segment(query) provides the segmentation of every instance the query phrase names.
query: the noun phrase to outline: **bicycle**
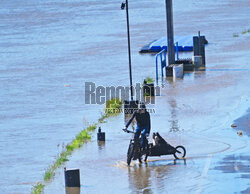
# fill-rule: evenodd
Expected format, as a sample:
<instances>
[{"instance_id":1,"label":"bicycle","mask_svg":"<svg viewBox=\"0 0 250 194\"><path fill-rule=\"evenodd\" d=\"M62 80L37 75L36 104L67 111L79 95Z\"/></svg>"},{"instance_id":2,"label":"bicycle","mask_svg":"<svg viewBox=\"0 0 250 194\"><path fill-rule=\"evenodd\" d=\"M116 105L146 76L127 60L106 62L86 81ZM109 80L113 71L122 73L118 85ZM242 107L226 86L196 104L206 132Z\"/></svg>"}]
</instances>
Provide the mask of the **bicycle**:
<instances>
[{"instance_id":1,"label":"bicycle","mask_svg":"<svg viewBox=\"0 0 250 194\"><path fill-rule=\"evenodd\" d=\"M158 132L157 132L155 136L157 141L155 145L152 144L154 143L148 143L148 138L145 139L146 146L145 146L144 150L140 145L141 138L141 134L139 138L135 138L135 135L131 140L130 138L130 142L127 154L127 164L130 165L132 159L135 160L139 159L139 163L142 163L141 159L144 154L145 156L144 162L146 162L149 155L150 156L157 156L168 155L172 155L177 159L183 159L186 154L186 150L183 145L182 147L181 145L174 147L169 144L162 138ZM124 129L122 130L128 133L132 133L135 134L135 132L127 130L128 129Z\"/></svg>"}]
</instances>

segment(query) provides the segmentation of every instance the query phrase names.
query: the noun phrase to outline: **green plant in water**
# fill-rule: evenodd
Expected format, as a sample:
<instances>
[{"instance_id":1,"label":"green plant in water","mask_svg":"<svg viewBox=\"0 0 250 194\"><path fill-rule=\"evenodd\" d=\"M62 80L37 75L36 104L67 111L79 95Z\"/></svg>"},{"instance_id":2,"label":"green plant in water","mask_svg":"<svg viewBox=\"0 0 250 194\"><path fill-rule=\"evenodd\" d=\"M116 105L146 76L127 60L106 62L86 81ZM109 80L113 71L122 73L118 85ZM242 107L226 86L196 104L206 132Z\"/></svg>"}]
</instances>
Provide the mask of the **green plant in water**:
<instances>
[{"instance_id":1,"label":"green plant in water","mask_svg":"<svg viewBox=\"0 0 250 194\"><path fill-rule=\"evenodd\" d=\"M54 170L51 166L45 173L44 177L44 181L48 181L52 178L50 177L53 177L54 173Z\"/></svg>"},{"instance_id":2,"label":"green plant in water","mask_svg":"<svg viewBox=\"0 0 250 194\"><path fill-rule=\"evenodd\" d=\"M111 116L115 116L121 112L120 110L122 107L122 101L118 98L113 98L115 99L111 99L107 101L106 102L104 114L102 114L101 118L99 120L100 123L103 123L105 119Z\"/></svg>"},{"instance_id":3,"label":"green plant in water","mask_svg":"<svg viewBox=\"0 0 250 194\"><path fill-rule=\"evenodd\" d=\"M91 132L95 130L96 128L96 124L92 125L90 125L87 129L88 132Z\"/></svg>"},{"instance_id":4,"label":"green plant in water","mask_svg":"<svg viewBox=\"0 0 250 194\"><path fill-rule=\"evenodd\" d=\"M250 29L246 30L240 33L243 35L249 33L250 33ZM233 37L239 37L239 34L235 33L234 32Z\"/></svg>"},{"instance_id":5,"label":"green plant in water","mask_svg":"<svg viewBox=\"0 0 250 194\"><path fill-rule=\"evenodd\" d=\"M243 31L242 34L250 33L250 28L249 30Z\"/></svg>"},{"instance_id":6,"label":"green plant in water","mask_svg":"<svg viewBox=\"0 0 250 194\"><path fill-rule=\"evenodd\" d=\"M239 37L239 35L235 33L234 35L233 33L233 37Z\"/></svg>"},{"instance_id":7,"label":"green plant in water","mask_svg":"<svg viewBox=\"0 0 250 194\"><path fill-rule=\"evenodd\" d=\"M44 184L43 184L39 182L38 184L37 182L37 184L33 186L32 190L32 194L41 194L42 193L44 188Z\"/></svg>"},{"instance_id":8,"label":"green plant in water","mask_svg":"<svg viewBox=\"0 0 250 194\"><path fill-rule=\"evenodd\" d=\"M66 146L66 150L61 152L59 156L52 166L49 167L45 173L44 177L44 181L48 181L55 176L54 175L54 171L68 160L67 156L71 155L74 150L81 147L83 143L90 139L91 139L91 137L88 132L95 130L96 126L96 124L90 126L86 129L81 131L75 138L71 143Z\"/></svg>"},{"instance_id":9,"label":"green plant in water","mask_svg":"<svg viewBox=\"0 0 250 194\"><path fill-rule=\"evenodd\" d=\"M84 143L88 140L91 139L89 132L93 132L96 128L97 123L96 124L90 125L87 129L83 130L77 135L73 141L66 146L66 150L61 152L60 154L52 166L49 167L46 171L44 175L44 180L45 182L49 181L53 178L55 174L55 170L67 161L68 161L68 156L71 155L74 150L81 147L83 143ZM106 106L105 111L108 109L118 110L122 107L122 103L120 99L116 98L110 100L106 102ZM35 185L34 185L32 189L32 193L34 194L38 194L43 192L45 184L39 183ZM107 111L99 120L99 122L103 122L104 119L110 116L112 116L117 114L119 113L115 111L109 112Z\"/></svg>"},{"instance_id":10,"label":"green plant in water","mask_svg":"<svg viewBox=\"0 0 250 194\"><path fill-rule=\"evenodd\" d=\"M63 152L65 151L61 152L60 156L59 156L52 167L53 171L54 170L58 167L60 166L67 161L68 161L67 156L71 153L66 151L67 152Z\"/></svg>"},{"instance_id":11,"label":"green plant in water","mask_svg":"<svg viewBox=\"0 0 250 194\"><path fill-rule=\"evenodd\" d=\"M149 84L154 83L154 79L150 77L146 77L146 79L145 80L147 84Z\"/></svg>"},{"instance_id":12,"label":"green plant in water","mask_svg":"<svg viewBox=\"0 0 250 194\"><path fill-rule=\"evenodd\" d=\"M122 104L122 101L118 98L113 98L115 99L111 99L107 101L106 102L106 109L109 108L113 109L117 109L121 108Z\"/></svg>"}]
</instances>

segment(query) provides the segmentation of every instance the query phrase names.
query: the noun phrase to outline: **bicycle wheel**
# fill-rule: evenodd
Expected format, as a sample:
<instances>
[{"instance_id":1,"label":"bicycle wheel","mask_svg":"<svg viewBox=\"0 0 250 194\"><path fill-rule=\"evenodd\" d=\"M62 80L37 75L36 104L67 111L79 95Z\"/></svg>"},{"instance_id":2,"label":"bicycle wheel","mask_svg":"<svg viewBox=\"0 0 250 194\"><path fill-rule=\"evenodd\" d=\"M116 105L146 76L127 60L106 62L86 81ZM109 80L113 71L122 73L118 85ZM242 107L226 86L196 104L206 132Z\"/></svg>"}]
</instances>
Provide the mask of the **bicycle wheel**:
<instances>
[{"instance_id":1,"label":"bicycle wheel","mask_svg":"<svg viewBox=\"0 0 250 194\"><path fill-rule=\"evenodd\" d=\"M134 147L135 149L134 143L131 142L128 149L127 156L127 164L130 165L132 159L134 154Z\"/></svg>"},{"instance_id":2,"label":"bicycle wheel","mask_svg":"<svg viewBox=\"0 0 250 194\"><path fill-rule=\"evenodd\" d=\"M176 149L176 152L173 154L176 159L181 159L185 157L186 153L186 151L184 147L182 146L178 146L174 149Z\"/></svg>"}]
</instances>

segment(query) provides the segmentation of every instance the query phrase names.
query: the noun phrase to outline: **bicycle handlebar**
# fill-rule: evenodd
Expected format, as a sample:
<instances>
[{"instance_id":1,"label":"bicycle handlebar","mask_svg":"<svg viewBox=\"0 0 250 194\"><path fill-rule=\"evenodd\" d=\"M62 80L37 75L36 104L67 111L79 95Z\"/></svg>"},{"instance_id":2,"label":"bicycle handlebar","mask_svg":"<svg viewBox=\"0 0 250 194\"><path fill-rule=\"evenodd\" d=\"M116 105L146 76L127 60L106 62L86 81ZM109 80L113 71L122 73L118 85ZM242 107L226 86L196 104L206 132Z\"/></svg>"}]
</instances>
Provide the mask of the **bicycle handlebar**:
<instances>
[{"instance_id":1,"label":"bicycle handlebar","mask_svg":"<svg viewBox=\"0 0 250 194\"><path fill-rule=\"evenodd\" d=\"M121 129L125 132L130 133L135 133L135 132L125 129Z\"/></svg>"}]
</instances>

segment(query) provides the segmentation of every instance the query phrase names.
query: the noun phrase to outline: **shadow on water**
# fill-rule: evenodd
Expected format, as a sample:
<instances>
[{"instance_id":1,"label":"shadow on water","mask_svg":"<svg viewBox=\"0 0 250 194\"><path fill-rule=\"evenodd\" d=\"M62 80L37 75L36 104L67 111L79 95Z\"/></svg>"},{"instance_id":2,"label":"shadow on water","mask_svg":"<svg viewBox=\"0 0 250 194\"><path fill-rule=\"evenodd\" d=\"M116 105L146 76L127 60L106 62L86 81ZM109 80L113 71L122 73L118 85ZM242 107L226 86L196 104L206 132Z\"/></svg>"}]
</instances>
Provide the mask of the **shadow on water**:
<instances>
[{"instance_id":1,"label":"shadow on water","mask_svg":"<svg viewBox=\"0 0 250 194\"><path fill-rule=\"evenodd\" d=\"M180 160L174 159L174 165L177 165L177 161L182 161ZM182 159L182 160L184 163L185 166L186 164L186 159ZM178 164L180 164L179 162Z\"/></svg>"},{"instance_id":2,"label":"shadow on water","mask_svg":"<svg viewBox=\"0 0 250 194\"><path fill-rule=\"evenodd\" d=\"M153 193L153 188L156 187L158 191L162 190L163 191L165 187L165 180L171 175L175 165L186 165L186 159L181 160L177 160L175 159L173 160L159 160L151 161L147 163L140 165L140 164L128 167L128 174L130 189L134 192L140 192Z\"/></svg>"}]
</instances>

